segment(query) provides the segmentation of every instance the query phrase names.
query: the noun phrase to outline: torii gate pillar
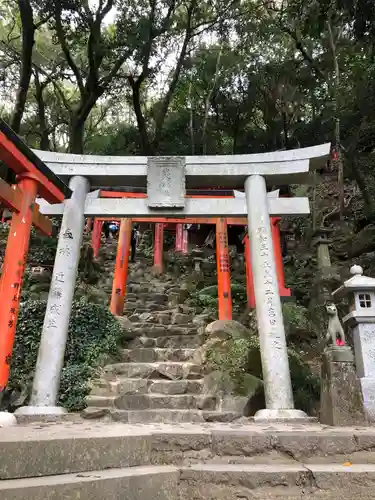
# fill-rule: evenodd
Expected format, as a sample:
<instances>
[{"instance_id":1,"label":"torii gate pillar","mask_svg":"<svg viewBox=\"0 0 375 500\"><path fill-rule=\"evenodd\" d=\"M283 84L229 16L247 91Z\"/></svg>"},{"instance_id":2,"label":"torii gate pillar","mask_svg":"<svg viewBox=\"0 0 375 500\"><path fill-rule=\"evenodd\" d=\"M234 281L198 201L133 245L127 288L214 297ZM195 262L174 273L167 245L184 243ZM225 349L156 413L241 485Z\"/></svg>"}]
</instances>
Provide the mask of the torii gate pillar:
<instances>
[{"instance_id":1,"label":"torii gate pillar","mask_svg":"<svg viewBox=\"0 0 375 500\"><path fill-rule=\"evenodd\" d=\"M9 231L8 241L6 249L0 283L1 314L0 327L0 397L7 384L9 376L14 341L16 329L22 285L28 250L29 246L30 234L32 226L33 208L38 189L38 182L30 175L25 175L21 178L18 186L22 193L21 204L19 212L13 213Z\"/></svg>"},{"instance_id":2,"label":"torii gate pillar","mask_svg":"<svg viewBox=\"0 0 375 500\"><path fill-rule=\"evenodd\" d=\"M75 176L70 181L69 186L73 191L71 199L66 201L59 237L44 321L36 366L31 399L29 406L19 408L16 413L24 415L44 415L49 414L56 415L66 413L64 408L57 406L58 393L60 385L60 378L63 365L74 292L85 223L84 211L86 196L89 190L89 182L85 177Z\"/></svg>"},{"instance_id":3,"label":"torii gate pillar","mask_svg":"<svg viewBox=\"0 0 375 500\"><path fill-rule=\"evenodd\" d=\"M164 227L163 223L155 223L154 242L154 264L153 269L157 274L161 274L163 270L163 257L164 235Z\"/></svg>"},{"instance_id":4,"label":"torii gate pillar","mask_svg":"<svg viewBox=\"0 0 375 500\"><path fill-rule=\"evenodd\" d=\"M269 211L265 178L259 175L252 175L245 180L245 188L248 216L248 225L250 237L252 271L253 273L256 307L265 395L266 409L258 411L254 418L257 420L306 418L305 412L294 409L294 404L285 333L277 276L271 228L269 218Z\"/></svg>"},{"instance_id":5,"label":"torii gate pillar","mask_svg":"<svg viewBox=\"0 0 375 500\"><path fill-rule=\"evenodd\" d=\"M93 254L95 258L98 258L100 249L101 239L102 230L103 226L103 222L102 220L94 219L93 228L91 238L92 238L92 242Z\"/></svg>"},{"instance_id":6,"label":"torii gate pillar","mask_svg":"<svg viewBox=\"0 0 375 500\"><path fill-rule=\"evenodd\" d=\"M182 247L183 229L183 224L179 224L176 224L176 229L175 246L175 250L176 252L180 252L182 251Z\"/></svg>"},{"instance_id":7,"label":"torii gate pillar","mask_svg":"<svg viewBox=\"0 0 375 500\"><path fill-rule=\"evenodd\" d=\"M232 320L232 306L231 291L230 270L229 257L228 244L227 223L225 218L219 218L216 222L216 255L217 267L218 289L218 302L219 320Z\"/></svg>"},{"instance_id":8,"label":"torii gate pillar","mask_svg":"<svg viewBox=\"0 0 375 500\"><path fill-rule=\"evenodd\" d=\"M114 275L112 293L110 307L112 314L119 316L123 314L125 300L127 281L129 257L131 241L132 223L132 219L122 219L119 230L118 243Z\"/></svg>"}]
</instances>

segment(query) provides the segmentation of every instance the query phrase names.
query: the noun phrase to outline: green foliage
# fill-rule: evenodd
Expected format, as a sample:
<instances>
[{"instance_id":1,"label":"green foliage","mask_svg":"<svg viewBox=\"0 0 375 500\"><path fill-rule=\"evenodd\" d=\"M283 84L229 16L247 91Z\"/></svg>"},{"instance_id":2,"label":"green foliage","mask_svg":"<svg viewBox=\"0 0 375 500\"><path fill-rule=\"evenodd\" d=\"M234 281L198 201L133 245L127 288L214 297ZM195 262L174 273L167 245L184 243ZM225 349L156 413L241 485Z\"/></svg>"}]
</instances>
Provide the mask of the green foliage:
<instances>
[{"instance_id":1,"label":"green foliage","mask_svg":"<svg viewBox=\"0 0 375 500\"><path fill-rule=\"evenodd\" d=\"M117 352L117 345L122 335L122 330L117 320L109 311L107 306L95 304L82 299L74 302L70 324L68 340L65 354L64 367L62 372L59 399L60 404L72 411L79 411L85 407L84 399L90 391L90 379L95 376L96 370L107 356L115 356ZM46 303L42 301L26 301L22 305L17 327L17 331L11 367L11 375L8 387L8 402L12 392L16 395L26 392L27 398L30 392L44 318Z\"/></svg>"},{"instance_id":2,"label":"green foliage","mask_svg":"<svg viewBox=\"0 0 375 500\"><path fill-rule=\"evenodd\" d=\"M233 336L226 341L215 343L207 350L207 359L209 364L212 369L224 372L228 374L233 382L236 390L239 395L244 395L252 376L262 380L262 373L259 340L258 335L252 335L246 338ZM310 413L319 399L320 395L320 385L319 380L311 371L308 365L304 362L299 354L293 349L289 348L288 351L292 384L296 407Z\"/></svg>"},{"instance_id":3,"label":"green foliage","mask_svg":"<svg viewBox=\"0 0 375 500\"><path fill-rule=\"evenodd\" d=\"M228 376L234 384L235 391L240 395L246 395L246 375L249 374L248 367L249 363L250 343L249 339L241 338L233 338L218 348L218 344L216 344L207 351L207 360L211 369L223 372Z\"/></svg>"},{"instance_id":4,"label":"green foliage","mask_svg":"<svg viewBox=\"0 0 375 500\"><path fill-rule=\"evenodd\" d=\"M94 258L94 254L92 246L90 242L84 244L81 250L79 265L78 269L80 278L84 283L89 284L96 284L100 276L101 268L98 262L96 262Z\"/></svg>"},{"instance_id":5,"label":"green foliage","mask_svg":"<svg viewBox=\"0 0 375 500\"><path fill-rule=\"evenodd\" d=\"M283 304L283 313L285 326L288 339L295 338L303 333L308 335L310 331L311 327L308 317L308 310L301 305L296 304L292 302Z\"/></svg>"},{"instance_id":6,"label":"green foliage","mask_svg":"<svg viewBox=\"0 0 375 500\"><path fill-rule=\"evenodd\" d=\"M192 297L194 302L197 306L204 307L216 310L217 309L218 291L218 285L213 285L211 286L205 287L197 291L193 292ZM234 308L238 308L243 306L247 302L246 289L244 286L239 284L233 283L231 286L232 303Z\"/></svg>"}]
</instances>

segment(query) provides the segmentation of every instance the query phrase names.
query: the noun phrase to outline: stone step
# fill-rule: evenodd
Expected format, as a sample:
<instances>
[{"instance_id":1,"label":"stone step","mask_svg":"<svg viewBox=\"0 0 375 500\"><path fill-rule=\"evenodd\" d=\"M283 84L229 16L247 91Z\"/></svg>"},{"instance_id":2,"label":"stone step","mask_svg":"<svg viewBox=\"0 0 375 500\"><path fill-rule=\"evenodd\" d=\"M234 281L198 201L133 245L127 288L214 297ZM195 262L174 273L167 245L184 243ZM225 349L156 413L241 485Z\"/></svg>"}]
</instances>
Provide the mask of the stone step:
<instances>
[{"instance_id":1,"label":"stone step","mask_svg":"<svg viewBox=\"0 0 375 500\"><path fill-rule=\"evenodd\" d=\"M168 394L199 394L202 392L203 384L203 380L164 380L160 379L156 380L132 378L124 378L120 377L115 380L109 381L101 379L96 381L90 395L94 396L111 396L123 394L145 394L149 393Z\"/></svg>"},{"instance_id":2,"label":"stone step","mask_svg":"<svg viewBox=\"0 0 375 500\"><path fill-rule=\"evenodd\" d=\"M138 428L132 428L109 422L104 425L87 425L86 421L81 420L76 422L35 425L21 425L10 428L0 429L0 487L4 484L3 480L47 475L51 476L64 473L81 473L93 470L139 466L150 464L152 442L149 432ZM55 498L41 495L38 499L47 498ZM0 498L4 498L0 489ZM31 498L26 495L24 498Z\"/></svg>"},{"instance_id":3,"label":"stone step","mask_svg":"<svg viewBox=\"0 0 375 500\"><path fill-rule=\"evenodd\" d=\"M82 411L81 416L86 419L99 419L110 416L114 421L132 424L150 424L154 423L167 424L183 423L193 425L199 423L224 423L232 422L241 418L242 414L229 411L222 411L220 412L207 410L189 409L157 409L135 410L123 410L112 407L97 407L91 406Z\"/></svg>"},{"instance_id":4,"label":"stone step","mask_svg":"<svg viewBox=\"0 0 375 500\"><path fill-rule=\"evenodd\" d=\"M155 303L149 302L141 302L137 301L127 301L124 306L124 310L128 312L128 314L132 314L153 313L156 311L164 311L167 306Z\"/></svg>"},{"instance_id":5,"label":"stone step","mask_svg":"<svg viewBox=\"0 0 375 500\"><path fill-rule=\"evenodd\" d=\"M168 348L176 348L189 349L195 349L201 346L204 342L204 336L200 335L177 335L173 336L164 336L154 338L150 337L142 336L137 337L129 342L128 343L129 348L149 347Z\"/></svg>"},{"instance_id":6,"label":"stone step","mask_svg":"<svg viewBox=\"0 0 375 500\"><path fill-rule=\"evenodd\" d=\"M110 408L114 407L114 403L117 396L105 396L91 395L91 394L85 398L86 403L88 407L103 408Z\"/></svg>"},{"instance_id":7,"label":"stone step","mask_svg":"<svg viewBox=\"0 0 375 500\"><path fill-rule=\"evenodd\" d=\"M132 410L127 410L111 409L109 414L114 421L132 424L169 423L203 423L204 421L203 412L199 410L171 410L167 409L147 410L140 410L136 411Z\"/></svg>"},{"instance_id":8,"label":"stone step","mask_svg":"<svg viewBox=\"0 0 375 500\"><path fill-rule=\"evenodd\" d=\"M96 470L79 474L64 474L60 475L0 481L0 498L7 500L39 500L43 499L64 500L74 500L80 498L94 500L102 500L106 499L117 500L147 500L151 499L158 500L178 500L178 484L179 472L177 468L168 466L142 466L144 467L118 468L103 470Z\"/></svg>"},{"instance_id":9,"label":"stone step","mask_svg":"<svg viewBox=\"0 0 375 500\"><path fill-rule=\"evenodd\" d=\"M140 393L138 394L127 394L108 396L103 396L89 395L86 399L87 407L108 408L116 408L122 410L157 410L162 409L169 410L188 410L192 409L207 410L215 410L216 404L216 398L212 397L189 394L177 394L179 395L169 394L147 393L145 394Z\"/></svg>"},{"instance_id":10,"label":"stone step","mask_svg":"<svg viewBox=\"0 0 375 500\"><path fill-rule=\"evenodd\" d=\"M121 361L128 362L151 362L174 361L187 361L194 355L195 349L176 349L154 348L150 348L140 347L142 348L124 349L120 350L119 354L120 354Z\"/></svg>"},{"instance_id":11,"label":"stone step","mask_svg":"<svg viewBox=\"0 0 375 500\"><path fill-rule=\"evenodd\" d=\"M332 464L303 464L298 462L291 464L270 464L266 463L248 464L199 464L181 468L179 489L180 498L209 500L243 498L298 500L302 498L323 499L348 499L357 497L363 500L373 498L371 491L375 484L375 466L371 464L361 464L349 466Z\"/></svg>"},{"instance_id":12,"label":"stone step","mask_svg":"<svg viewBox=\"0 0 375 500\"><path fill-rule=\"evenodd\" d=\"M157 410L162 409L169 410L186 410L197 409L214 410L216 406L216 398L212 397L211 398L188 394L180 395L150 394L138 394L134 395L130 394L126 394L120 396L114 400L114 406L119 409L128 410ZM204 403L204 408L201 407Z\"/></svg>"},{"instance_id":13,"label":"stone step","mask_svg":"<svg viewBox=\"0 0 375 500\"><path fill-rule=\"evenodd\" d=\"M140 363L119 363L106 365L104 368L105 373L112 375L122 375L128 378L164 379L174 380L187 379L200 379L203 375L203 368L202 366L187 362L173 362Z\"/></svg>"},{"instance_id":14,"label":"stone step","mask_svg":"<svg viewBox=\"0 0 375 500\"><path fill-rule=\"evenodd\" d=\"M135 334L152 338L165 336L169 337L171 336L192 335L197 334L197 325L186 325L182 326L168 325L151 325L146 322L134 322L132 330Z\"/></svg>"},{"instance_id":15,"label":"stone step","mask_svg":"<svg viewBox=\"0 0 375 500\"><path fill-rule=\"evenodd\" d=\"M182 460L183 450L194 449L196 453L196 462L207 456L207 450L210 450L209 456L227 460L229 462L245 463L250 460L254 463L266 463L277 458L305 463L323 463L352 464L370 463L375 465L375 427L361 428L350 427L344 428L335 428L323 427L318 424L272 424L256 424L246 418L243 424L211 424L215 427L211 430L202 428L190 429L188 433L180 433L160 432L154 436L153 447L151 454L155 463L172 464Z\"/></svg>"},{"instance_id":16,"label":"stone step","mask_svg":"<svg viewBox=\"0 0 375 500\"><path fill-rule=\"evenodd\" d=\"M128 317L132 322L143 321L151 324L170 325L191 325L194 318L194 314L192 313L188 314L167 309L163 310L160 307L153 311L148 314L146 313L135 313Z\"/></svg>"}]
</instances>

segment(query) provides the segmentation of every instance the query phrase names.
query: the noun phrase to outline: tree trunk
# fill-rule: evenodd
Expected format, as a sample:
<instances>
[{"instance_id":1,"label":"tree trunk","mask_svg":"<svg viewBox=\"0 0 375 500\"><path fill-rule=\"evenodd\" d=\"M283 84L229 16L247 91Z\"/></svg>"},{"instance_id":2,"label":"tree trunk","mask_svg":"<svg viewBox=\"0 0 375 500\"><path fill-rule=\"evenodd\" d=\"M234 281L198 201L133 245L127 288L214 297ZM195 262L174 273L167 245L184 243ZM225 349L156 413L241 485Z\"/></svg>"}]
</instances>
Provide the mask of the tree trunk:
<instances>
[{"instance_id":1,"label":"tree trunk","mask_svg":"<svg viewBox=\"0 0 375 500\"><path fill-rule=\"evenodd\" d=\"M220 66L220 62L222 53L222 47L220 47L217 57L216 61L215 72L212 86L207 95L205 101L205 107L204 120L202 130L202 137L203 155L207 155L207 130L209 113L211 98L216 86L218 78Z\"/></svg>"},{"instance_id":2,"label":"tree trunk","mask_svg":"<svg viewBox=\"0 0 375 500\"><path fill-rule=\"evenodd\" d=\"M283 132L283 145L286 151L287 150L289 149L289 142L288 131L289 133L288 126L288 119L287 114L285 110L282 111Z\"/></svg>"},{"instance_id":3,"label":"tree trunk","mask_svg":"<svg viewBox=\"0 0 375 500\"><path fill-rule=\"evenodd\" d=\"M22 26L22 43L21 64L19 84L17 91L16 100L10 124L11 128L17 133L19 133L22 119L24 113L32 72L32 59L33 47L35 42L34 38L35 30L32 7L31 6L29 0L18 0L18 5L20 13Z\"/></svg>"},{"instance_id":4,"label":"tree trunk","mask_svg":"<svg viewBox=\"0 0 375 500\"><path fill-rule=\"evenodd\" d=\"M240 125L240 111L238 111L238 112L236 115L233 127L232 136L232 154L236 154L237 152L237 144L239 131Z\"/></svg>"},{"instance_id":5,"label":"tree trunk","mask_svg":"<svg viewBox=\"0 0 375 500\"><path fill-rule=\"evenodd\" d=\"M133 80L134 79L129 78L129 82L131 86L132 90L132 98L134 110L136 117L138 129L140 136L141 140L142 154L151 156L155 154L155 151L151 143L147 129L146 121L143 114L141 106L141 102L140 83Z\"/></svg>"},{"instance_id":6,"label":"tree trunk","mask_svg":"<svg viewBox=\"0 0 375 500\"><path fill-rule=\"evenodd\" d=\"M81 96L81 101L79 107L70 111L70 120L69 143L69 152L76 154L84 154L84 145L85 127L86 121L95 105L98 99L102 96L104 89L99 89L99 90L88 92Z\"/></svg>"},{"instance_id":7,"label":"tree trunk","mask_svg":"<svg viewBox=\"0 0 375 500\"><path fill-rule=\"evenodd\" d=\"M334 132L337 151L337 159L334 160L334 165L337 169L338 175L339 203L339 209L340 219L342 219L344 211L344 198L345 194L344 189L344 170L342 154L340 131L340 107L339 103L340 81L340 70L338 62L335 39L332 28L330 19L327 19L327 25L330 45L332 56L334 74L333 83L333 96L335 116L335 125Z\"/></svg>"},{"instance_id":8,"label":"tree trunk","mask_svg":"<svg viewBox=\"0 0 375 500\"><path fill-rule=\"evenodd\" d=\"M191 147L191 155L195 155L195 147L194 126L194 114L192 96L192 76L190 79L188 92L189 112L189 128Z\"/></svg>"},{"instance_id":9,"label":"tree trunk","mask_svg":"<svg viewBox=\"0 0 375 500\"><path fill-rule=\"evenodd\" d=\"M85 121L80 120L73 116L70 123L69 140L69 152L75 154L83 154L84 150L84 141Z\"/></svg>"},{"instance_id":10,"label":"tree trunk","mask_svg":"<svg viewBox=\"0 0 375 500\"><path fill-rule=\"evenodd\" d=\"M50 146L49 135L46 116L45 109L45 105L43 93L46 85L41 85L39 78L38 71L34 71L34 77L36 90L35 97L37 102L38 110L38 116L40 139L40 150L50 150Z\"/></svg>"},{"instance_id":11,"label":"tree trunk","mask_svg":"<svg viewBox=\"0 0 375 500\"><path fill-rule=\"evenodd\" d=\"M21 123L25 108L30 82L32 71L32 58L35 28L33 18L33 12L29 0L18 0L18 5L20 13L22 26L22 41L21 62L19 82L16 96L16 100L10 122L11 128L18 134L20 130ZM15 174L11 169L7 168L5 164L0 164L0 178L11 184L15 182ZM0 217L2 210L0 204Z\"/></svg>"}]
</instances>

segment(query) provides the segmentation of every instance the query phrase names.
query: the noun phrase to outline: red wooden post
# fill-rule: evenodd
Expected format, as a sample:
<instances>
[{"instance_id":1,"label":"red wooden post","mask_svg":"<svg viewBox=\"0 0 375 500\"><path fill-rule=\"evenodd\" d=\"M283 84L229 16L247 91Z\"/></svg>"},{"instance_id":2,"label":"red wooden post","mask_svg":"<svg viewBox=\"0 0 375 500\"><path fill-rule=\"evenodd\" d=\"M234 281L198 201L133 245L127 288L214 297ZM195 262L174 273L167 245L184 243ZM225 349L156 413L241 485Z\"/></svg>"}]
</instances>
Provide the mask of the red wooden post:
<instances>
[{"instance_id":1,"label":"red wooden post","mask_svg":"<svg viewBox=\"0 0 375 500\"><path fill-rule=\"evenodd\" d=\"M278 281L279 293L280 297L287 297L291 296L291 290L285 287L285 280L281 246L279 223L281 219L273 216L270 220L272 236L274 248L274 256L276 265L276 269ZM248 303L249 307L255 308L255 296L250 256L250 244L248 235L246 235L244 240L245 246L246 279L246 283Z\"/></svg>"},{"instance_id":2,"label":"red wooden post","mask_svg":"<svg viewBox=\"0 0 375 500\"><path fill-rule=\"evenodd\" d=\"M88 234L91 231L92 227L92 218L90 217L88 218L87 219L86 225L85 229Z\"/></svg>"},{"instance_id":3,"label":"red wooden post","mask_svg":"<svg viewBox=\"0 0 375 500\"><path fill-rule=\"evenodd\" d=\"M1 311L0 320L0 394L6 387L8 380L17 321L19 310L19 304L23 278L29 244L33 215L34 204L38 189L38 181L31 175L20 175L19 187L22 192L22 197L19 212L13 213L11 221L0 284L0 307Z\"/></svg>"},{"instance_id":4,"label":"red wooden post","mask_svg":"<svg viewBox=\"0 0 375 500\"><path fill-rule=\"evenodd\" d=\"M217 266L218 288L218 297L219 319L222 320L232 320L232 315L231 286L230 279L229 253L228 248L227 222L225 218L219 218L216 222L216 256Z\"/></svg>"},{"instance_id":5,"label":"red wooden post","mask_svg":"<svg viewBox=\"0 0 375 500\"><path fill-rule=\"evenodd\" d=\"M164 233L164 227L163 223L155 223L154 248L154 269L157 273L161 274L163 270L163 255Z\"/></svg>"},{"instance_id":6,"label":"red wooden post","mask_svg":"<svg viewBox=\"0 0 375 500\"><path fill-rule=\"evenodd\" d=\"M175 251L177 252L181 252L182 250L182 243L183 229L183 225L179 223L177 225L176 223L176 228L175 247Z\"/></svg>"},{"instance_id":7,"label":"red wooden post","mask_svg":"<svg viewBox=\"0 0 375 500\"><path fill-rule=\"evenodd\" d=\"M127 218L121 220L119 232L117 252L116 259L114 276L110 306L110 309L113 314L119 316L123 314L124 305L126 293L126 287L128 271L129 254L130 250L132 225L132 220Z\"/></svg>"},{"instance_id":8,"label":"red wooden post","mask_svg":"<svg viewBox=\"0 0 375 500\"><path fill-rule=\"evenodd\" d=\"M246 234L243 240L245 247L245 258L246 280L246 285L247 295L248 307L255 308L255 294L254 289L252 269L251 265L250 244L249 238L247 234Z\"/></svg>"},{"instance_id":9,"label":"red wooden post","mask_svg":"<svg viewBox=\"0 0 375 500\"><path fill-rule=\"evenodd\" d=\"M279 217L272 217L271 220L271 229L274 248L274 255L276 266L277 277L278 279L279 293L281 297L287 297L291 296L291 290L285 287L285 278L283 261L282 254L281 242L279 225L281 218Z\"/></svg>"},{"instance_id":10,"label":"red wooden post","mask_svg":"<svg viewBox=\"0 0 375 500\"><path fill-rule=\"evenodd\" d=\"M98 258L99 254L100 247L101 241L101 237L103 222L102 220L95 219L94 222L92 234L92 243L93 253L95 258Z\"/></svg>"},{"instance_id":11,"label":"red wooden post","mask_svg":"<svg viewBox=\"0 0 375 500\"><path fill-rule=\"evenodd\" d=\"M181 250L184 255L187 255L188 253L188 230L184 225L182 233L182 245Z\"/></svg>"}]
</instances>

